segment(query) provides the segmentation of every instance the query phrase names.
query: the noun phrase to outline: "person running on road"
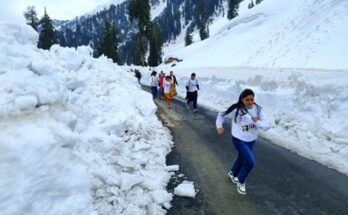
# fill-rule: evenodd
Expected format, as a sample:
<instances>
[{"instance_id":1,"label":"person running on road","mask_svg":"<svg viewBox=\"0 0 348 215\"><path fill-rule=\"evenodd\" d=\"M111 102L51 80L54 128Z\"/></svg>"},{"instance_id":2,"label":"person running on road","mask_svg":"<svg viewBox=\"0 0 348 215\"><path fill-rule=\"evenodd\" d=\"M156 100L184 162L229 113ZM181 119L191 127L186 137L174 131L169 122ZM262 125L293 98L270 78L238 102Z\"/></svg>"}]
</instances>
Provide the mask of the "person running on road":
<instances>
[{"instance_id":1,"label":"person running on road","mask_svg":"<svg viewBox=\"0 0 348 215\"><path fill-rule=\"evenodd\" d=\"M193 105L193 107L195 114L197 111L197 102L199 86L198 80L196 78L196 74L194 73L192 73L190 78L186 84L187 96L187 108L190 108L190 104L192 101Z\"/></svg>"},{"instance_id":2,"label":"person running on road","mask_svg":"<svg viewBox=\"0 0 348 215\"><path fill-rule=\"evenodd\" d=\"M227 116L232 118L232 129L231 129L233 145L238 152L238 156L227 175L231 178L233 183L237 184L237 191L241 194L246 194L245 180L255 165L255 158L252 151L257 138L257 131L259 128L263 130L268 130L271 126L264 113L262 108L254 102L254 92L250 89L244 89L240 95L238 102L229 107L226 111L219 113L216 120L216 128L219 135L224 132L223 124L224 120Z\"/></svg>"},{"instance_id":3,"label":"person running on road","mask_svg":"<svg viewBox=\"0 0 348 215\"><path fill-rule=\"evenodd\" d=\"M157 96L157 89L158 83L157 72L155 71L154 70L151 74L151 92L154 100Z\"/></svg>"},{"instance_id":4,"label":"person running on road","mask_svg":"<svg viewBox=\"0 0 348 215\"><path fill-rule=\"evenodd\" d=\"M163 82L164 84L165 75L162 70L159 74L159 82L158 86L159 84L160 94L162 99L166 99L164 97L164 87Z\"/></svg>"},{"instance_id":5,"label":"person running on road","mask_svg":"<svg viewBox=\"0 0 348 215\"><path fill-rule=\"evenodd\" d=\"M170 75L172 82L173 80L173 82L175 88L178 84L176 77L173 73L173 71L170 71Z\"/></svg>"},{"instance_id":6,"label":"person running on road","mask_svg":"<svg viewBox=\"0 0 348 215\"><path fill-rule=\"evenodd\" d=\"M164 85L164 89L165 101L166 99L168 109L171 109L172 95L173 97L172 93L174 86L174 85L173 81L172 81L170 76L166 76L163 84Z\"/></svg>"}]
</instances>

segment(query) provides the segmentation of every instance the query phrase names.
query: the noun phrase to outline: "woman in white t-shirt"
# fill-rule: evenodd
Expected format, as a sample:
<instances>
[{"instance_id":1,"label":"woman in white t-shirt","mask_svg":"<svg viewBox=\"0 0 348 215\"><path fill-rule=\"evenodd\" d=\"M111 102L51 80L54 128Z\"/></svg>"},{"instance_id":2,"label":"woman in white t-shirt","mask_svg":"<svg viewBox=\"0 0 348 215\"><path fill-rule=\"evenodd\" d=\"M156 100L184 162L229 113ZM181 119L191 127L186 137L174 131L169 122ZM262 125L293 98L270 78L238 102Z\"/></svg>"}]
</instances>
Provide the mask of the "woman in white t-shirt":
<instances>
[{"instance_id":1,"label":"woman in white t-shirt","mask_svg":"<svg viewBox=\"0 0 348 215\"><path fill-rule=\"evenodd\" d=\"M254 102L254 92L250 89L245 89L240 95L238 102L229 107L226 111L219 113L216 120L217 133L221 135L224 131L223 127L224 117L232 117L232 138L233 144L239 154L228 174L233 183L237 184L237 191L241 194L246 194L245 181L248 175L254 166L255 164L255 159L252 151L257 137L257 131L259 128L263 130L268 130L271 126L270 122L266 118L262 108Z\"/></svg>"}]
</instances>

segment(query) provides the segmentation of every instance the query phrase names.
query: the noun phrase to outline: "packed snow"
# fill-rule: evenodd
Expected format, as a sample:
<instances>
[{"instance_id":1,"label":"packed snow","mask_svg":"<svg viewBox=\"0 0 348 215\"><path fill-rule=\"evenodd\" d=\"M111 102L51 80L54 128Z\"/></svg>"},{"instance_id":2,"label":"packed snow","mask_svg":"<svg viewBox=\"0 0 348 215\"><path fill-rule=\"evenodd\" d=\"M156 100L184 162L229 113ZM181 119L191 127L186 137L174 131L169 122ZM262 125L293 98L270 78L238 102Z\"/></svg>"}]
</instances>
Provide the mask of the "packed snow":
<instances>
[{"instance_id":1,"label":"packed snow","mask_svg":"<svg viewBox=\"0 0 348 215\"><path fill-rule=\"evenodd\" d=\"M157 214L165 214L170 207L173 194L167 192L166 187L174 171L178 170L178 165L166 166L166 156L171 150L173 143L169 132L155 116L156 107L150 94L141 90L133 74L127 72L128 68L117 66L104 56L98 59L92 58L92 51L90 47L64 48L54 45L48 52L36 48L38 34L28 26L1 22L0 27L0 90L0 164L1 168L0 181L0 214Z\"/></svg>"},{"instance_id":2,"label":"packed snow","mask_svg":"<svg viewBox=\"0 0 348 215\"><path fill-rule=\"evenodd\" d=\"M160 66L155 70L162 70L168 74L172 69L178 78L179 86L177 90L179 96L185 97L185 84L192 72L196 72L200 85L198 104L219 111L225 110L228 106L237 101L240 93L245 88L252 88L256 94L256 103L260 104L268 115L273 124L273 128L261 135L274 143L293 151L307 158L315 160L348 175L348 124L346 120L348 116L348 63L347 59L348 45L344 38L348 38L348 1L325 0L321 1L310 0L306 1L299 0L287 1L265 0L250 10L246 9L248 1L241 2L240 16L230 21L225 17L216 18L210 26L210 38L201 42L197 40L198 36L194 34L195 43L185 48L181 40L164 48L165 57L176 57L184 61ZM144 77L143 83L148 85L148 78ZM150 71L144 70L143 74L148 75Z\"/></svg>"},{"instance_id":3,"label":"packed snow","mask_svg":"<svg viewBox=\"0 0 348 215\"><path fill-rule=\"evenodd\" d=\"M195 191L194 185L192 181L186 181L186 180L184 181L176 187L175 186L174 193L175 195L180 196L194 198L196 194Z\"/></svg>"}]
</instances>

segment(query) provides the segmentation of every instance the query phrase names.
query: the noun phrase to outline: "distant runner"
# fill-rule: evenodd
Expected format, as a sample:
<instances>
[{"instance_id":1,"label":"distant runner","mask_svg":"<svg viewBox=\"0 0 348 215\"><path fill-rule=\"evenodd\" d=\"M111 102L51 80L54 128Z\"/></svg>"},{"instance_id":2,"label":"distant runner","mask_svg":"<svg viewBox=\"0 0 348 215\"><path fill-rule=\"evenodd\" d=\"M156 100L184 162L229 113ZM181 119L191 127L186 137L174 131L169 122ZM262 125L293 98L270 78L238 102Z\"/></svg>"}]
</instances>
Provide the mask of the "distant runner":
<instances>
[{"instance_id":1,"label":"distant runner","mask_svg":"<svg viewBox=\"0 0 348 215\"><path fill-rule=\"evenodd\" d=\"M193 103L193 109L196 114L197 110L197 102L198 96L199 84L197 79L196 78L196 74L194 73L192 73L190 79L188 80L186 84L187 96L187 108L190 108L190 104Z\"/></svg>"}]
</instances>

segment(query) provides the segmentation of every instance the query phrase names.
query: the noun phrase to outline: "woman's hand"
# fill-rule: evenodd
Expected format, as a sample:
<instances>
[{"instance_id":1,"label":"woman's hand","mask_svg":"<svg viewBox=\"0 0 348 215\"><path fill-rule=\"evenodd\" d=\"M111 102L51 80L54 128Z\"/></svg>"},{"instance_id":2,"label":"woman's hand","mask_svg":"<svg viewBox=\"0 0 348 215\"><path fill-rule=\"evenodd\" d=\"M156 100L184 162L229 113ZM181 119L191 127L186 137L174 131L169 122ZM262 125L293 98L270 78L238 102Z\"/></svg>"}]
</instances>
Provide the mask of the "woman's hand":
<instances>
[{"instance_id":1,"label":"woman's hand","mask_svg":"<svg viewBox=\"0 0 348 215\"><path fill-rule=\"evenodd\" d=\"M251 117L252 120L255 124L258 120L258 117Z\"/></svg>"},{"instance_id":2,"label":"woman's hand","mask_svg":"<svg viewBox=\"0 0 348 215\"><path fill-rule=\"evenodd\" d=\"M216 128L218 134L220 135L224 132L224 128L222 127L218 128Z\"/></svg>"}]
</instances>

